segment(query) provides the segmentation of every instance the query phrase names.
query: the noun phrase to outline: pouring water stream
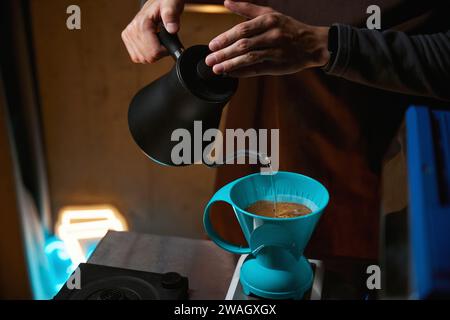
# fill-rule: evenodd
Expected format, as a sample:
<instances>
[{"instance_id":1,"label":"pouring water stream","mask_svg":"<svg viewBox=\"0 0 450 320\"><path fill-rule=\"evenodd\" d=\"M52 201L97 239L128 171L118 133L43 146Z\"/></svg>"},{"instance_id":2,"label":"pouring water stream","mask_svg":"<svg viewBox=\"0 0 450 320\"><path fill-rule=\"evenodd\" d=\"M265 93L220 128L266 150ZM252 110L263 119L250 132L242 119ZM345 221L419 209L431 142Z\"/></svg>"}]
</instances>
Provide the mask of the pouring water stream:
<instances>
[{"instance_id":1,"label":"pouring water stream","mask_svg":"<svg viewBox=\"0 0 450 320\"><path fill-rule=\"evenodd\" d=\"M271 193L272 193L274 207L273 208L274 215L278 217L277 207L278 199L276 190L275 185L273 167L272 169L271 161L270 157L264 153L251 150L239 150L232 154L227 156L224 162L219 164L215 163L213 164L209 164L205 163L208 167L215 168L220 167L225 164L229 163L233 160L243 157L256 158L263 167L269 168L270 174ZM209 163L213 163L213 161L209 161Z\"/></svg>"}]
</instances>

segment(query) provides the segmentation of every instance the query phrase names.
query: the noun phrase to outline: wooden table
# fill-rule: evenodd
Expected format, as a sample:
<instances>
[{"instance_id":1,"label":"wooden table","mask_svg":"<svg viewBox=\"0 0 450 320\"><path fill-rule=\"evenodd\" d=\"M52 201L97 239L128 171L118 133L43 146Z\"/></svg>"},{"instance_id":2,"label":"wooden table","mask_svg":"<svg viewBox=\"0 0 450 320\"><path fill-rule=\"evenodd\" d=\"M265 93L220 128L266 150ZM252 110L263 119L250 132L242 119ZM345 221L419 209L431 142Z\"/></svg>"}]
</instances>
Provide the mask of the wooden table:
<instances>
[{"instance_id":1,"label":"wooden table","mask_svg":"<svg viewBox=\"0 0 450 320\"><path fill-rule=\"evenodd\" d=\"M176 272L189 278L190 299L215 299L224 300L237 262L237 256L222 250L211 241L149 234L143 234L131 232L118 232L110 231L101 241L87 263L159 273Z\"/></svg>"}]
</instances>

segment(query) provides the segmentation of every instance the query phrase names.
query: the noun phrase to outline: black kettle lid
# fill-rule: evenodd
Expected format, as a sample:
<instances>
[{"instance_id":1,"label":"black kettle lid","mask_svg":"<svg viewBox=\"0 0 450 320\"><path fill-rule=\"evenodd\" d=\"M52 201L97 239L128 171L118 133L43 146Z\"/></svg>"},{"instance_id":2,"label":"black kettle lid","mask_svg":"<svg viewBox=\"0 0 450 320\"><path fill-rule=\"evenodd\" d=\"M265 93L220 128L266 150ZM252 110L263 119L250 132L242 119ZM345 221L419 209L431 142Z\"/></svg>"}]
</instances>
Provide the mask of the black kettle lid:
<instances>
[{"instance_id":1,"label":"black kettle lid","mask_svg":"<svg viewBox=\"0 0 450 320\"><path fill-rule=\"evenodd\" d=\"M184 87L199 98L208 102L217 103L222 103L227 102L236 91L238 86L238 79L223 75L217 75L213 73L212 68L206 65L205 60L206 56L211 53L207 45L197 45L184 49L177 35L171 34L162 26L161 30L158 34L160 41L169 51L172 56L176 61L177 76Z\"/></svg>"},{"instance_id":2,"label":"black kettle lid","mask_svg":"<svg viewBox=\"0 0 450 320\"><path fill-rule=\"evenodd\" d=\"M185 50L177 60L177 73L183 85L196 96L206 101L219 103L221 102L228 101L235 92L238 85L238 79L222 75L217 75L212 72L211 68L205 64L205 58L210 52L208 46L204 45L195 45Z\"/></svg>"}]
</instances>

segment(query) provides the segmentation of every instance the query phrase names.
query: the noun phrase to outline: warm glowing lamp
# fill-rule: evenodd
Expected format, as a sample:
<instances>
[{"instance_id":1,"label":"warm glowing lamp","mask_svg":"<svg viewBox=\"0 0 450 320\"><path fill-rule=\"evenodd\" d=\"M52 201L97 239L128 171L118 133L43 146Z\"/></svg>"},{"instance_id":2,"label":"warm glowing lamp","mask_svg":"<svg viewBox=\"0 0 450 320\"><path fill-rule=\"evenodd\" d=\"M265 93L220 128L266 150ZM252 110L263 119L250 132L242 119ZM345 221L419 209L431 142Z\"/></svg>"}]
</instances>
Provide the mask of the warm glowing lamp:
<instances>
[{"instance_id":1,"label":"warm glowing lamp","mask_svg":"<svg viewBox=\"0 0 450 320\"><path fill-rule=\"evenodd\" d=\"M193 3L195 4L186 4L185 7L185 11L188 12L200 13L221 14L227 14L231 13L229 10L222 5L214 4L197 4Z\"/></svg>"},{"instance_id":2,"label":"warm glowing lamp","mask_svg":"<svg viewBox=\"0 0 450 320\"><path fill-rule=\"evenodd\" d=\"M67 252L74 266L87 261L88 251L85 244L94 241L100 240L109 230L120 231L127 231L127 224L122 214L114 207L110 205L89 205L87 206L75 206L65 207L60 210L57 224L56 225L56 234L64 243Z\"/></svg>"}]
</instances>

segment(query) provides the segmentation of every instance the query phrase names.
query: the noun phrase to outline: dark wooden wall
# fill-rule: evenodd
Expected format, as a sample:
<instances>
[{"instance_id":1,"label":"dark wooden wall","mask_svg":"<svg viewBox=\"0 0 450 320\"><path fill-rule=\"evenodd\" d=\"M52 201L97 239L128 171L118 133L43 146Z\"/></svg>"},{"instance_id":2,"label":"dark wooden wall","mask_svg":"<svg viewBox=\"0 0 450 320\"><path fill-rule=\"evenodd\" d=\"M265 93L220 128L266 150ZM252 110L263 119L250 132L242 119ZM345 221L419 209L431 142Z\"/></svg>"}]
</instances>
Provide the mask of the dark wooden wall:
<instances>
[{"instance_id":1,"label":"dark wooden wall","mask_svg":"<svg viewBox=\"0 0 450 320\"><path fill-rule=\"evenodd\" d=\"M10 146L9 135L6 124L6 108L2 88L1 78L0 81L0 205L0 225L1 229L0 236L0 299L21 299L30 298L30 292L28 282L28 278L22 242L21 226L19 218L19 210L17 202L13 160Z\"/></svg>"},{"instance_id":2,"label":"dark wooden wall","mask_svg":"<svg viewBox=\"0 0 450 320\"><path fill-rule=\"evenodd\" d=\"M173 64L169 57L152 66L132 65L121 39L120 33L137 12L139 1L107 0L41 0L31 2L32 25L34 33L38 78L42 103L42 114L53 215L63 206L104 203L114 204L125 215L132 229L138 231L194 237L203 237L201 218L204 205L212 194L215 171L198 165L185 168L166 168L151 162L140 151L131 139L127 124L128 105L134 93L141 87L168 71ZM207 14L185 13L182 19L182 30L180 36L186 46L208 42L213 37L236 23L241 18L228 14ZM66 7L75 3L81 7L82 30L71 31L66 28Z\"/></svg>"}]
</instances>

